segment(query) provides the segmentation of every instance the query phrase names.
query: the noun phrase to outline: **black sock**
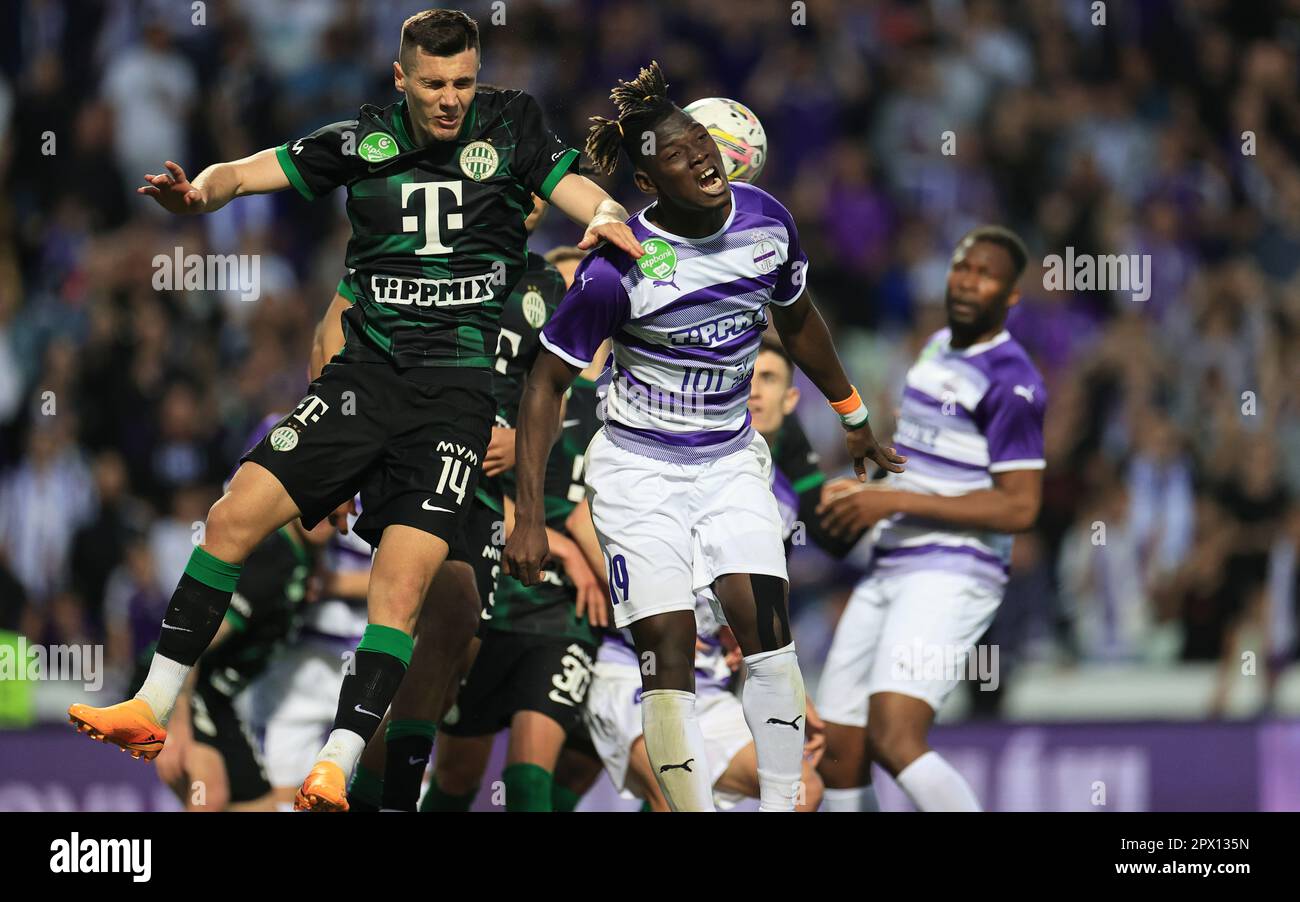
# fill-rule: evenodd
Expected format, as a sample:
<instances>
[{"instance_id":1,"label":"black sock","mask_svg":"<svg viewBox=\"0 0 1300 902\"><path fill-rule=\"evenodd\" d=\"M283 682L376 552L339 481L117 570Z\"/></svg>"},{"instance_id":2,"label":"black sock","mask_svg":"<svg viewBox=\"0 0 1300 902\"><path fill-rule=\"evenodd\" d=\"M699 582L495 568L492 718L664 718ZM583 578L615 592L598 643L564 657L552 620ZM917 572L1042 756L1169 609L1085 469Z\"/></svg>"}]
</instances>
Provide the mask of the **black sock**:
<instances>
[{"instance_id":1,"label":"black sock","mask_svg":"<svg viewBox=\"0 0 1300 902\"><path fill-rule=\"evenodd\" d=\"M212 641L228 609L242 566L226 563L196 546L173 594L162 622L156 652L171 660L187 666L193 666Z\"/></svg>"},{"instance_id":2,"label":"black sock","mask_svg":"<svg viewBox=\"0 0 1300 902\"><path fill-rule=\"evenodd\" d=\"M359 647L354 660L354 672L344 677L333 729L349 730L359 735L366 742L370 741L388 708L406 670L406 663L388 652L363 650Z\"/></svg>"},{"instance_id":3,"label":"black sock","mask_svg":"<svg viewBox=\"0 0 1300 902\"><path fill-rule=\"evenodd\" d=\"M430 722L409 720L393 720L386 730L386 754L382 801L382 807L386 809L409 811L416 811L424 775L426 771L432 750L436 725Z\"/></svg>"}]
</instances>

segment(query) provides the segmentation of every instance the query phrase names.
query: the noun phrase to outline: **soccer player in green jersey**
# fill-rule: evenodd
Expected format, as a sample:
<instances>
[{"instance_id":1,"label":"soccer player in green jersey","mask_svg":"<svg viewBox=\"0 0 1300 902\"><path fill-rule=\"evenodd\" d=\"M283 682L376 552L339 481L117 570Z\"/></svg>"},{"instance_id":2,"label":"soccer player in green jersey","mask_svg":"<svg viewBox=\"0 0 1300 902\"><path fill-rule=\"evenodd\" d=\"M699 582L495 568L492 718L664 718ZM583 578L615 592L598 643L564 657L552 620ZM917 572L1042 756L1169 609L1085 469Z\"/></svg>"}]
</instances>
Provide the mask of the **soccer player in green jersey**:
<instances>
[{"instance_id":1,"label":"soccer player in green jersey","mask_svg":"<svg viewBox=\"0 0 1300 902\"><path fill-rule=\"evenodd\" d=\"M209 511L204 534L169 604L148 676L137 697L106 709L74 704L68 714L79 730L150 760L163 748L166 722L185 678L217 631L239 577L242 562L265 536L297 517L309 526L348 513L359 489L364 503L356 532L377 548L368 592L369 623L343 685L333 729L295 802L305 810L346 810L346 779L388 707L410 660L413 630L423 599L469 511L486 453L496 406L490 390L500 307L524 269L529 195L538 194L587 228L580 247L607 241L637 258L645 252L624 222L628 213L595 184L576 173L578 154L547 129L536 101L522 91L481 88L477 23L457 10L428 10L405 21L393 78L403 100L382 108L364 105L357 117L244 159L210 166L191 181L174 161L139 190L176 215L212 212L239 196L293 188L310 200L346 185L353 234L347 250L348 285L356 300L346 316L347 344L292 413L246 456L225 494Z\"/></svg>"}]
</instances>

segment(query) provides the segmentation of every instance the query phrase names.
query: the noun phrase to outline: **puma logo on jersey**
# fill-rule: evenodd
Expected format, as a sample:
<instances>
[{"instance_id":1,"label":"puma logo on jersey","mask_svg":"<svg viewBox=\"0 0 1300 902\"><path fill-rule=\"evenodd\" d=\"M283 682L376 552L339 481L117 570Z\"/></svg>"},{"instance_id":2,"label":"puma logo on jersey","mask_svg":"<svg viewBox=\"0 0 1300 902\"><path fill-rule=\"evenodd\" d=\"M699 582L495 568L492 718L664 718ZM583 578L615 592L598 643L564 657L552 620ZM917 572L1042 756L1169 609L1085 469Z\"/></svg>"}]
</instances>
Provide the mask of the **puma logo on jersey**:
<instances>
[{"instance_id":1,"label":"puma logo on jersey","mask_svg":"<svg viewBox=\"0 0 1300 902\"><path fill-rule=\"evenodd\" d=\"M666 286L670 286L679 291L680 289L675 282L675 271L670 278L665 280L652 280L652 287Z\"/></svg>"},{"instance_id":2,"label":"puma logo on jersey","mask_svg":"<svg viewBox=\"0 0 1300 902\"><path fill-rule=\"evenodd\" d=\"M1027 402L1032 404L1034 400L1034 392L1035 386L1031 385L1016 385L1013 389L1013 393L1024 398Z\"/></svg>"},{"instance_id":3,"label":"puma logo on jersey","mask_svg":"<svg viewBox=\"0 0 1300 902\"><path fill-rule=\"evenodd\" d=\"M766 722L768 724L776 724L789 726L796 731L799 729L798 722L802 719L803 715L799 715L792 721L786 721L773 717L768 718Z\"/></svg>"},{"instance_id":4,"label":"puma logo on jersey","mask_svg":"<svg viewBox=\"0 0 1300 902\"><path fill-rule=\"evenodd\" d=\"M437 452L452 454L468 461L472 464L477 466L479 462L479 458L475 451L457 443L440 440L437 444L436 448Z\"/></svg>"},{"instance_id":5,"label":"puma logo on jersey","mask_svg":"<svg viewBox=\"0 0 1300 902\"><path fill-rule=\"evenodd\" d=\"M585 290L586 283L592 279L584 272L578 276L580 283L579 291Z\"/></svg>"},{"instance_id":6,"label":"puma logo on jersey","mask_svg":"<svg viewBox=\"0 0 1300 902\"><path fill-rule=\"evenodd\" d=\"M681 769L689 773L693 773L689 765L694 761L694 757L680 764L668 764L660 767L660 773L662 774L674 769Z\"/></svg>"}]
</instances>

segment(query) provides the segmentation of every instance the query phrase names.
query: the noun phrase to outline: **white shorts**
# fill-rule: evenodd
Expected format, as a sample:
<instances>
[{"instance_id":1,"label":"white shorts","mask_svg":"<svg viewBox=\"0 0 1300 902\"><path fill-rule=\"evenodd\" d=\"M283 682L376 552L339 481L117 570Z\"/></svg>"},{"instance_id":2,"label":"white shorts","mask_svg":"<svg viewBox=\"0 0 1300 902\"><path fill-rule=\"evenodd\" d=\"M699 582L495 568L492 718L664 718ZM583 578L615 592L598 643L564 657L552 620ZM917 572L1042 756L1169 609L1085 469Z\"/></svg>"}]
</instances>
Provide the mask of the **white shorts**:
<instances>
[{"instance_id":1,"label":"white shorts","mask_svg":"<svg viewBox=\"0 0 1300 902\"><path fill-rule=\"evenodd\" d=\"M250 688L251 703L250 716L255 732L263 733L263 759L268 780L274 787L297 787L310 771L333 725L343 681L343 663L339 650L309 643L286 647L274 656L267 670Z\"/></svg>"},{"instance_id":2,"label":"white shorts","mask_svg":"<svg viewBox=\"0 0 1300 902\"><path fill-rule=\"evenodd\" d=\"M597 661L583 716L593 744L612 782L624 797L632 798L626 787L630 753L633 745L643 734L642 713L640 702L642 685L638 668L624 664ZM754 741L745 720L741 701L730 692L710 692L696 698L696 715L703 735L712 784L718 781L737 754ZM715 799L721 807L731 807L742 799L740 795L715 791Z\"/></svg>"},{"instance_id":3,"label":"white shorts","mask_svg":"<svg viewBox=\"0 0 1300 902\"><path fill-rule=\"evenodd\" d=\"M781 519L770 485L771 455L765 440L757 432L747 447L711 462L678 464L655 460L614 445L601 430L587 449L586 481L592 516L607 566L616 625L621 629L640 619L664 612L694 610L696 592L710 586L718 576L731 573L751 573L787 578Z\"/></svg>"},{"instance_id":4,"label":"white shorts","mask_svg":"<svg viewBox=\"0 0 1300 902\"><path fill-rule=\"evenodd\" d=\"M892 575L875 573L857 584L840 619L820 678L817 708L823 720L849 726L866 727L869 695L891 691L926 701L936 712L967 671L966 655L990 625L1002 599L1002 588L971 575L936 571L914 571Z\"/></svg>"}]
</instances>

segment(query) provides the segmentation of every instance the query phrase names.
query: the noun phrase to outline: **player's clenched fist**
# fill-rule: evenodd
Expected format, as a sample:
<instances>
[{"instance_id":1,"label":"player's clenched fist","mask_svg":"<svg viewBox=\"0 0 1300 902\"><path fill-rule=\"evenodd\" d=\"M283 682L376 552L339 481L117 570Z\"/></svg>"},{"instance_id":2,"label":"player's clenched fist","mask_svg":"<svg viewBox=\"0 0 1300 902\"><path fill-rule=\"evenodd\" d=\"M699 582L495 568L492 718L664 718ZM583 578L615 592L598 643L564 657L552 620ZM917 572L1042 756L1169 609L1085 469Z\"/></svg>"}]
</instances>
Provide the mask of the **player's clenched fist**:
<instances>
[{"instance_id":1,"label":"player's clenched fist","mask_svg":"<svg viewBox=\"0 0 1300 902\"><path fill-rule=\"evenodd\" d=\"M165 209L175 214L200 213L205 212L207 199L205 191L195 186L189 181L181 167L173 161L168 160L164 163L169 172L161 174L146 174L145 179L149 184L136 189L138 194L151 196Z\"/></svg>"},{"instance_id":2,"label":"player's clenched fist","mask_svg":"<svg viewBox=\"0 0 1300 902\"><path fill-rule=\"evenodd\" d=\"M530 525L517 520L507 541L503 556L505 572L514 577L526 586L537 584L540 580L541 569L549 557L549 546L544 525Z\"/></svg>"}]
</instances>

